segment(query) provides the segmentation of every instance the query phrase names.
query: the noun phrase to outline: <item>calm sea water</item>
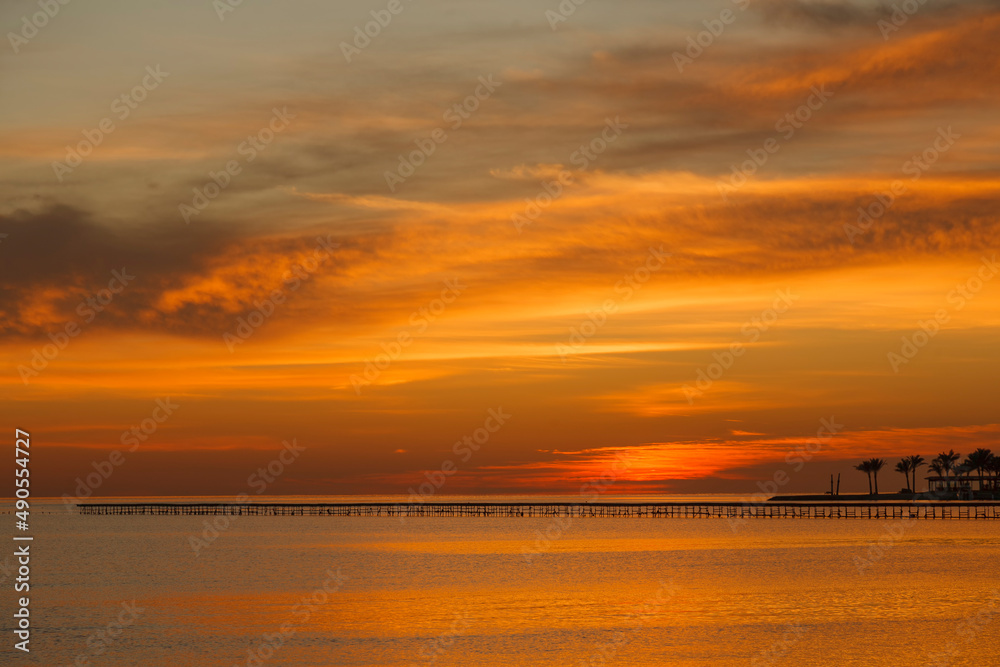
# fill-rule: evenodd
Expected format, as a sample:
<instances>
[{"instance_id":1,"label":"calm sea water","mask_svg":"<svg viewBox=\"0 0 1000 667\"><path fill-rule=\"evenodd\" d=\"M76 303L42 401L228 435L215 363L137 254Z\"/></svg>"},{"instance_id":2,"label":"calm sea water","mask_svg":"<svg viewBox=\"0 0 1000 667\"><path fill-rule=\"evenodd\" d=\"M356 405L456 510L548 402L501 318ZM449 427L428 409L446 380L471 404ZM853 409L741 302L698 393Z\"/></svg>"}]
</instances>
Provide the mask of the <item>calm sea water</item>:
<instances>
[{"instance_id":1,"label":"calm sea water","mask_svg":"<svg viewBox=\"0 0 1000 667\"><path fill-rule=\"evenodd\" d=\"M216 534L204 524L215 516L104 517L69 515L58 502L34 507L31 585L33 631L30 656L11 654L12 572L1 571L5 645L0 663L34 665L200 665L638 665L1000 665L1000 579L997 566L1000 524L968 521L756 520L732 527L727 520L623 519L236 517Z\"/></svg>"}]
</instances>

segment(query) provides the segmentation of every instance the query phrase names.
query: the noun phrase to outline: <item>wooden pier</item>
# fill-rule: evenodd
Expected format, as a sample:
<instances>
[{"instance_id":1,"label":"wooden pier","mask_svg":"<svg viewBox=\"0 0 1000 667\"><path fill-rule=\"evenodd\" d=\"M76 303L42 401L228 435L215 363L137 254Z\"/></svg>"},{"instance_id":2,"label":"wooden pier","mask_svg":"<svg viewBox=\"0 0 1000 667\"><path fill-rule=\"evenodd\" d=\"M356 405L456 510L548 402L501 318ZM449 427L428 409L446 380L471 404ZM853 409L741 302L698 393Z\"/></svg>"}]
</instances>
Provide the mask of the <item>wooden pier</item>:
<instances>
[{"instance_id":1,"label":"wooden pier","mask_svg":"<svg viewBox=\"0 0 1000 667\"><path fill-rule=\"evenodd\" d=\"M76 505L82 515L225 515L248 516L347 516L424 517L614 517L770 519L791 518L829 519L1000 519L1000 502L948 501L942 502L664 502L647 503L593 502L566 503L562 502L440 502L276 503L254 502L183 503L84 503Z\"/></svg>"}]
</instances>

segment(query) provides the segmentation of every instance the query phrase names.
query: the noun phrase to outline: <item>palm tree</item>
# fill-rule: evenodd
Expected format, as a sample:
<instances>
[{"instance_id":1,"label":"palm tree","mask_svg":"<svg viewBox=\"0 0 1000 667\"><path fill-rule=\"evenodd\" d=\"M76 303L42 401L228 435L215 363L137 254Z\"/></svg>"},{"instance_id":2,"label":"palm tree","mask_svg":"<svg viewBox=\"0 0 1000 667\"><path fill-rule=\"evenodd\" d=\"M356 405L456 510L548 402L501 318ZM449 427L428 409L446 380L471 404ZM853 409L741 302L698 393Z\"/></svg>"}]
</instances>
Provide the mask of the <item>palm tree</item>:
<instances>
[{"instance_id":1,"label":"palm tree","mask_svg":"<svg viewBox=\"0 0 1000 667\"><path fill-rule=\"evenodd\" d=\"M880 470L888 463L883 459L879 458L871 458L868 462L874 477L875 496L879 494L878 488L877 475Z\"/></svg>"},{"instance_id":2,"label":"palm tree","mask_svg":"<svg viewBox=\"0 0 1000 667\"><path fill-rule=\"evenodd\" d=\"M895 471L904 475L905 481L905 487L911 491L909 475L911 468L911 464L908 458L904 458L898 462L895 467Z\"/></svg>"},{"instance_id":3,"label":"palm tree","mask_svg":"<svg viewBox=\"0 0 1000 667\"><path fill-rule=\"evenodd\" d=\"M993 455L990 449L986 448L978 448L967 457L966 462L972 469L976 470L980 478L980 490L983 490L983 472Z\"/></svg>"},{"instance_id":4,"label":"palm tree","mask_svg":"<svg viewBox=\"0 0 1000 667\"><path fill-rule=\"evenodd\" d=\"M936 458L929 463L929 469L933 472L939 477L945 476L945 467L941 464L943 463ZM938 494L942 493L944 489L939 484L935 492ZM930 491L930 486L928 490Z\"/></svg>"},{"instance_id":5,"label":"palm tree","mask_svg":"<svg viewBox=\"0 0 1000 667\"><path fill-rule=\"evenodd\" d=\"M863 461L855 467L855 469L864 472L868 475L869 495L873 494L872 493L872 489L871 468L870 461Z\"/></svg>"},{"instance_id":6,"label":"palm tree","mask_svg":"<svg viewBox=\"0 0 1000 667\"><path fill-rule=\"evenodd\" d=\"M995 455L991 455L990 459L984 467L987 470L991 473L992 481L991 485L995 490L998 485L998 480L1000 480L1000 456Z\"/></svg>"},{"instance_id":7,"label":"palm tree","mask_svg":"<svg viewBox=\"0 0 1000 667\"><path fill-rule=\"evenodd\" d=\"M911 488L915 493L917 489L916 476L918 467L925 465L925 459L921 456L917 455L913 455L908 458L913 478L913 485Z\"/></svg>"},{"instance_id":8,"label":"palm tree","mask_svg":"<svg viewBox=\"0 0 1000 667\"><path fill-rule=\"evenodd\" d=\"M961 480L962 477L968 478L974 467L967 457L962 463L957 465L953 468L956 478L956 486L959 490L967 488L971 491L971 480L964 484Z\"/></svg>"},{"instance_id":9,"label":"palm tree","mask_svg":"<svg viewBox=\"0 0 1000 667\"><path fill-rule=\"evenodd\" d=\"M937 457L933 460L938 463L941 471L937 474L943 474L946 478L946 482L948 490L951 490L951 486L949 478L954 465L962 455L959 454L950 449L948 453L939 453Z\"/></svg>"}]
</instances>

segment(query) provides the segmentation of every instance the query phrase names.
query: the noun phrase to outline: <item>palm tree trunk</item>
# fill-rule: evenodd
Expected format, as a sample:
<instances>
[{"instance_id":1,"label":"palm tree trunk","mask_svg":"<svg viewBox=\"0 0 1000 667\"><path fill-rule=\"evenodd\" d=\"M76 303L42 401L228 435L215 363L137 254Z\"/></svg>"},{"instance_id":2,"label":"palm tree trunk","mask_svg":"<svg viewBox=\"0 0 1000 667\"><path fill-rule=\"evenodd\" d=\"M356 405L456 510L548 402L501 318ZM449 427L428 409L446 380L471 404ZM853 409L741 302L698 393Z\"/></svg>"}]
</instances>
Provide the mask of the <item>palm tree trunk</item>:
<instances>
[{"instance_id":1,"label":"palm tree trunk","mask_svg":"<svg viewBox=\"0 0 1000 667\"><path fill-rule=\"evenodd\" d=\"M874 481L875 495L878 495L877 473L877 471L876 470L874 473Z\"/></svg>"},{"instance_id":2,"label":"palm tree trunk","mask_svg":"<svg viewBox=\"0 0 1000 667\"><path fill-rule=\"evenodd\" d=\"M872 479L871 472L868 472L869 493L869 495L872 495Z\"/></svg>"}]
</instances>

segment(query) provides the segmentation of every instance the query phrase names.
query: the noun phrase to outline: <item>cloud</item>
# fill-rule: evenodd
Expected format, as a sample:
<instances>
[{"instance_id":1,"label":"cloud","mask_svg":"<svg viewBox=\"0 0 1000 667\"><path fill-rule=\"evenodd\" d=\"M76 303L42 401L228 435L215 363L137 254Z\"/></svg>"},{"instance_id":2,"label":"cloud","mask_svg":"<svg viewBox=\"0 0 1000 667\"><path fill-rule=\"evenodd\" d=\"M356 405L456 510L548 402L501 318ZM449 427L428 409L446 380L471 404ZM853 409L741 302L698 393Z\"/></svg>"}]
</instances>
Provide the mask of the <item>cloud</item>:
<instances>
[{"instance_id":1,"label":"cloud","mask_svg":"<svg viewBox=\"0 0 1000 667\"><path fill-rule=\"evenodd\" d=\"M766 22L789 26L801 26L822 30L851 27L873 28L880 19L890 18L902 3L884 0L879 2L859 2L855 0L758 0L750 4L750 8L760 13ZM924 19L943 20L951 23L970 14L980 14L1000 7L1000 3L995 0L953 0L920 4L918 21Z\"/></svg>"},{"instance_id":2,"label":"cloud","mask_svg":"<svg viewBox=\"0 0 1000 667\"><path fill-rule=\"evenodd\" d=\"M993 206L1000 184L977 176L926 176L908 185L889 210L851 243L844 226L857 224L859 208L868 207L896 176L750 180L724 204L719 196L717 180L664 172L633 176L591 171L520 235L514 232L509 216L523 209L523 200L435 203L409 202L395 198L298 193L335 211L346 204L381 216L373 228L336 231L337 257L315 274L276 319L297 318L299 328L336 322L345 331L407 317L443 279L457 277L479 283L477 303L508 300L511 293L536 294L521 300L543 309L535 285L545 284L548 298L566 299L576 292L607 288L635 269L652 246L674 254L656 282L681 285L708 278L764 276L943 256L963 257L1000 244ZM5 313L3 335L37 335L72 319L78 303L106 286L113 270L126 269L137 278L101 315L97 327L157 331L189 336L220 335L272 290L282 288L291 267L307 258L329 226L283 233L222 220L179 230L175 224L99 224L95 216L76 208L57 206L34 214L23 210L0 220L0 233L8 233L1 250L10 258L0 267L0 312ZM605 225L610 216L619 222L614 230Z\"/></svg>"},{"instance_id":3,"label":"cloud","mask_svg":"<svg viewBox=\"0 0 1000 667\"><path fill-rule=\"evenodd\" d=\"M271 290L283 287L287 270L308 258L316 245L317 234L288 236L255 235L232 225L200 225L179 231L176 224L100 225L92 214L70 206L54 206L40 212L19 211L0 219L0 230L8 235L4 261L0 266L0 313L4 315L0 331L5 336L36 335L80 318L77 305L107 287L114 270L136 276L95 319L94 326L107 329L156 331L198 336L208 334L218 335L232 326L233 317L254 307L254 301L264 298ZM323 271L329 275L339 272L332 261ZM357 252L358 244L349 242L345 255Z\"/></svg>"},{"instance_id":4,"label":"cloud","mask_svg":"<svg viewBox=\"0 0 1000 667\"><path fill-rule=\"evenodd\" d=\"M788 24L805 24L819 28L825 28L864 24L874 24L878 13L875 7L858 5L857 3L843 0L763 0L750 3L750 7L759 11L768 22Z\"/></svg>"}]
</instances>

